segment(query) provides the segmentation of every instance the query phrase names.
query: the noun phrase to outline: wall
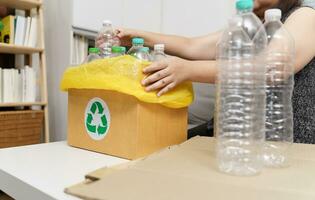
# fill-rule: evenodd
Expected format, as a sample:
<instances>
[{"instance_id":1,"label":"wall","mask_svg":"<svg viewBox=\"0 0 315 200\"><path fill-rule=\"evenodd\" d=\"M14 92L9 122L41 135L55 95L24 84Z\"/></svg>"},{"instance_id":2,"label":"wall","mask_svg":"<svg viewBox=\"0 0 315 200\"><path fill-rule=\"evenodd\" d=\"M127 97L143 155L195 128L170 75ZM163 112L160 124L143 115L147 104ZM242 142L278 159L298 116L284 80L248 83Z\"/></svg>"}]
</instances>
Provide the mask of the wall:
<instances>
[{"instance_id":1,"label":"wall","mask_svg":"<svg viewBox=\"0 0 315 200\"><path fill-rule=\"evenodd\" d=\"M67 116L67 94L59 91L59 85L61 78L63 72L70 63L70 35L72 20L72 1L66 0L44 0L45 40L47 60L47 72L48 90L49 116L51 141L65 140L66 136Z\"/></svg>"},{"instance_id":2,"label":"wall","mask_svg":"<svg viewBox=\"0 0 315 200\"><path fill-rule=\"evenodd\" d=\"M214 0L139 0L76 0L72 1L56 0L44 0L45 6L45 17L46 25L45 30L47 55L48 77L49 106L50 110L50 123L51 137L52 141L63 140L66 138L67 112L67 101L66 94L59 91L59 84L62 73L70 63L70 35L72 26L83 29L89 29L93 31L98 31L103 19L111 19L116 26L120 26L160 32L190 36L202 35L223 27L227 19L231 14L233 0L218 1Z\"/></svg>"}]
</instances>

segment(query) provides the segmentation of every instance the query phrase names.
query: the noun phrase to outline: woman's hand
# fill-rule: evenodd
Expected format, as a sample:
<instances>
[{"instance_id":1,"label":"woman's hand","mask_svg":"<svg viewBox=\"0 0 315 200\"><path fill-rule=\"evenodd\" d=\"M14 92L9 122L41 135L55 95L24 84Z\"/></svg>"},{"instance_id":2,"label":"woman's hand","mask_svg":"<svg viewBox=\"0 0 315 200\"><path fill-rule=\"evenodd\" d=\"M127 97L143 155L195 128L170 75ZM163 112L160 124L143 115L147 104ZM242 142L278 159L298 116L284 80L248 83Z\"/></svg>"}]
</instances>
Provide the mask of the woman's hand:
<instances>
[{"instance_id":1,"label":"woman's hand","mask_svg":"<svg viewBox=\"0 0 315 200\"><path fill-rule=\"evenodd\" d=\"M143 69L143 73L149 75L143 79L141 83L145 88L146 92L157 90L159 90L157 96L160 96L165 93L172 89L180 83L189 79L190 70L189 65L189 61L176 57L170 57L163 60L154 63L147 67Z\"/></svg>"},{"instance_id":2,"label":"woman's hand","mask_svg":"<svg viewBox=\"0 0 315 200\"><path fill-rule=\"evenodd\" d=\"M123 46L131 46L131 41L135 34L133 34L137 31L130 29L122 28L118 28L114 30L116 36L115 40L116 39L120 40L120 45ZM102 44L104 43L104 39L103 39L102 35L98 35L96 38L95 46L99 48L102 48Z\"/></svg>"}]
</instances>

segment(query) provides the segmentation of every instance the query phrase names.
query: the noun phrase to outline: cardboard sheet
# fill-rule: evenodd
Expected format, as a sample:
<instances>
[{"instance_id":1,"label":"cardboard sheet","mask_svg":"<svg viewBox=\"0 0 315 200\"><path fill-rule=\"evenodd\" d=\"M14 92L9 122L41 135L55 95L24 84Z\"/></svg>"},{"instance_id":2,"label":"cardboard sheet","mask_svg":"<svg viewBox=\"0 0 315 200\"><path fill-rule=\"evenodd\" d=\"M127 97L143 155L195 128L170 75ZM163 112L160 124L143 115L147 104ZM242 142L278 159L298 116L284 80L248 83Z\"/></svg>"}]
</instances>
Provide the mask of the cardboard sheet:
<instances>
[{"instance_id":1,"label":"cardboard sheet","mask_svg":"<svg viewBox=\"0 0 315 200\"><path fill-rule=\"evenodd\" d=\"M315 146L302 144L294 144L292 148L292 163L290 167L279 169L265 169L260 175L249 177L240 177L227 175L219 172L216 167L214 152L214 139L205 137L195 137L180 145L170 147L154 154L143 159L133 161L116 167L100 169L87 175L87 181L65 189L67 193L86 199L103 200L179 200L205 199L226 200L231 199L236 200L240 199L245 200L315 200Z\"/></svg>"}]
</instances>

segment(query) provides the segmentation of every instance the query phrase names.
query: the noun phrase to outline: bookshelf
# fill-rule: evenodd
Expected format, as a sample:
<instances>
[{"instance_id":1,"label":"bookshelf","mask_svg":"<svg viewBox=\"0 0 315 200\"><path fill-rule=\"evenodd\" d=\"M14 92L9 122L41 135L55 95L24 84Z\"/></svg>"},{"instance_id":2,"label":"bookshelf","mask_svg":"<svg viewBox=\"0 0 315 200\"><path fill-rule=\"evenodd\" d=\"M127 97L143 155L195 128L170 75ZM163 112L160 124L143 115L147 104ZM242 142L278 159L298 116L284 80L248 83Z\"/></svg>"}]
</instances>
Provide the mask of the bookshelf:
<instances>
[{"instance_id":1,"label":"bookshelf","mask_svg":"<svg viewBox=\"0 0 315 200\"><path fill-rule=\"evenodd\" d=\"M47 82L46 67L46 58L44 40L44 32L43 11L42 0L0 0L0 6L5 6L9 8L14 9L25 10L26 14L29 14L31 9L36 9L38 15L37 30L37 34L38 38L37 47L30 47L11 44L0 43L0 53L5 55L10 54L20 55L23 54L27 61L28 65L32 66L32 54L37 53L39 54L39 60L40 76L39 74L41 101L39 102L31 102L9 103L0 103L0 108L5 108L5 111L0 110L0 113L7 111L12 108L13 111L16 108L24 107L39 106L44 113L44 124L43 133L42 137L44 142L49 142L49 130L48 107Z\"/></svg>"}]
</instances>

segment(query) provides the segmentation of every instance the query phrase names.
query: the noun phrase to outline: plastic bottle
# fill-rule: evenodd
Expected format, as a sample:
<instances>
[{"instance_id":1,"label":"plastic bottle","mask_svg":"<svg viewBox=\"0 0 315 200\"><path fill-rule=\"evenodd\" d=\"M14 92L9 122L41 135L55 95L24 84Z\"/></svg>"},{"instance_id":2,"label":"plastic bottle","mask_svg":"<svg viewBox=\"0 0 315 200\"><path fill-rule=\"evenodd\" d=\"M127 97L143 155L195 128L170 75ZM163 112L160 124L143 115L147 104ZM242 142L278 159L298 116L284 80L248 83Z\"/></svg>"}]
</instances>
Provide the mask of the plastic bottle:
<instances>
[{"instance_id":1,"label":"plastic bottle","mask_svg":"<svg viewBox=\"0 0 315 200\"><path fill-rule=\"evenodd\" d=\"M151 55L152 61L157 61L162 60L166 58L166 56L164 52L165 46L164 44L155 44L154 46L154 50Z\"/></svg>"},{"instance_id":2,"label":"plastic bottle","mask_svg":"<svg viewBox=\"0 0 315 200\"><path fill-rule=\"evenodd\" d=\"M267 95L266 110L266 142L264 148L264 159L265 165L273 167L280 167L288 165L288 152L289 148L293 142L293 123L292 102L291 102L294 80L293 74L294 74L293 64L294 52L294 41L289 33L280 21L281 17L281 10L277 9L270 9L265 12L265 22L264 27L267 33L268 38L267 59L267 80L266 91Z\"/></svg>"},{"instance_id":3,"label":"plastic bottle","mask_svg":"<svg viewBox=\"0 0 315 200\"><path fill-rule=\"evenodd\" d=\"M257 129L261 124L257 123L257 119L264 122L264 115L258 119L256 112L262 112L256 108L256 99L262 95L257 93L256 85L256 80L258 75L255 63L255 50L253 42L242 27L242 17L236 16L229 21L229 28L223 34L217 46L217 57L219 73L217 77L216 122L215 133L217 138L216 153L218 166L219 170L225 173L244 176L253 175L259 173L263 166L261 157L264 140L264 131L258 131ZM259 75L264 77L264 74Z\"/></svg>"},{"instance_id":4,"label":"plastic bottle","mask_svg":"<svg viewBox=\"0 0 315 200\"><path fill-rule=\"evenodd\" d=\"M126 48L122 46L113 46L112 49L111 48L112 53L111 57L115 57L125 55L126 52Z\"/></svg>"},{"instance_id":5,"label":"plastic bottle","mask_svg":"<svg viewBox=\"0 0 315 200\"><path fill-rule=\"evenodd\" d=\"M98 37L104 42L99 46L101 53L101 55L103 58L112 56L111 55L111 47L114 46L119 46L120 44L118 37L116 37L112 26L112 22L108 20L104 20L103 23L103 25L98 35Z\"/></svg>"},{"instance_id":6,"label":"plastic bottle","mask_svg":"<svg viewBox=\"0 0 315 200\"><path fill-rule=\"evenodd\" d=\"M144 48L144 39L142 38L133 38L132 41L132 46L127 53L128 54L142 60L150 60L150 56L148 52L148 48Z\"/></svg>"},{"instance_id":7,"label":"plastic bottle","mask_svg":"<svg viewBox=\"0 0 315 200\"><path fill-rule=\"evenodd\" d=\"M83 63L88 63L94 60L101 59L101 57L99 55L100 51L99 48L89 48L89 54L85 59Z\"/></svg>"},{"instance_id":8,"label":"plastic bottle","mask_svg":"<svg viewBox=\"0 0 315 200\"><path fill-rule=\"evenodd\" d=\"M141 60L151 61L151 56L149 52L150 51L149 47L144 47L142 48L141 48L139 52L137 54L137 58Z\"/></svg>"}]
</instances>

